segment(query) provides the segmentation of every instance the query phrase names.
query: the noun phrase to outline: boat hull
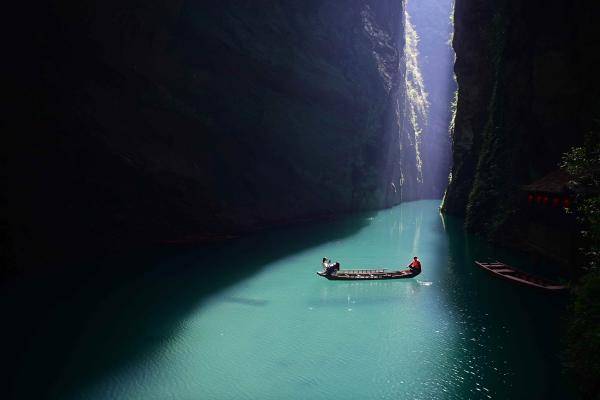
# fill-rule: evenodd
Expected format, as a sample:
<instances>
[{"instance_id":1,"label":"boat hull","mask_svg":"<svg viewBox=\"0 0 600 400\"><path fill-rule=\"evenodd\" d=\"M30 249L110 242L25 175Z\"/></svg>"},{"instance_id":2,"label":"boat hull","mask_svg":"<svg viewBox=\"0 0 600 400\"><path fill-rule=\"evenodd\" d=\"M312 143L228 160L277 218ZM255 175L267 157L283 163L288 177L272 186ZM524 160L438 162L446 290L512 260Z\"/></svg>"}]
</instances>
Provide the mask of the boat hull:
<instances>
[{"instance_id":1,"label":"boat hull","mask_svg":"<svg viewBox=\"0 0 600 400\"><path fill-rule=\"evenodd\" d=\"M495 276L512 282L520 285L551 292L560 292L566 290L567 286L560 285L543 278L524 272L499 262L489 263L475 261L475 264L489 272Z\"/></svg>"},{"instance_id":2,"label":"boat hull","mask_svg":"<svg viewBox=\"0 0 600 400\"><path fill-rule=\"evenodd\" d=\"M321 271L316 272L318 276L324 277L329 280L379 280L402 279L407 279L412 278L420 274L420 272L404 271L374 272L376 273L347 273L341 270L335 274L327 275L325 272Z\"/></svg>"}]
</instances>

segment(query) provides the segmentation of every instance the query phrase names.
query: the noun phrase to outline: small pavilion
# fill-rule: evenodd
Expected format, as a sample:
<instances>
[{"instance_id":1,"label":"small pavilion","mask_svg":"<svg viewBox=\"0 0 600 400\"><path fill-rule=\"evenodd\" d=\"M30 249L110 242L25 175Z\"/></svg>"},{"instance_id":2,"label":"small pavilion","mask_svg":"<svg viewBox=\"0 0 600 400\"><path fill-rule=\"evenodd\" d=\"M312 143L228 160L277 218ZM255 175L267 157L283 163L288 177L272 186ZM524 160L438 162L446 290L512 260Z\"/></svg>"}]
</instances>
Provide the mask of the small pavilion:
<instances>
[{"instance_id":1,"label":"small pavilion","mask_svg":"<svg viewBox=\"0 0 600 400\"><path fill-rule=\"evenodd\" d=\"M568 209L571 205L573 200L573 194L568 185L571 178L567 173L561 170L557 170L530 184L523 186L522 189L526 194L526 199L529 206L537 208L544 207L555 209L566 208Z\"/></svg>"}]
</instances>

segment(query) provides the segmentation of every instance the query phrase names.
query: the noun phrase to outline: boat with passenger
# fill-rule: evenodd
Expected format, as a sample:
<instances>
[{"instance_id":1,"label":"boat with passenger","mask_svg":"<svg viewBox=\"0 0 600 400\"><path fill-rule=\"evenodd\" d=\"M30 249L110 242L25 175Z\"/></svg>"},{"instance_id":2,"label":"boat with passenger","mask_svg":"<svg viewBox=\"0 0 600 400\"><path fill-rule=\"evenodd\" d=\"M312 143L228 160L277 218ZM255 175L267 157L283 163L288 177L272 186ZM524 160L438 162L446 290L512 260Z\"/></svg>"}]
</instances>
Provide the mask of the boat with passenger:
<instances>
[{"instance_id":1,"label":"boat with passenger","mask_svg":"<svg viewBox=\"0 0 600 400\"><path fill-rule=\"evenodd\" d=\"M405 270L389 270L385 268L359 269L340 269L340 264L337 262L332 264L329 259L325 258L322 260L323 268L321 271L317 271L316 274L329 280L376 280L399 279L406 279L415 277L421 273L420 263L418 268L412 268Z\"/></svg>"}]
</instances>

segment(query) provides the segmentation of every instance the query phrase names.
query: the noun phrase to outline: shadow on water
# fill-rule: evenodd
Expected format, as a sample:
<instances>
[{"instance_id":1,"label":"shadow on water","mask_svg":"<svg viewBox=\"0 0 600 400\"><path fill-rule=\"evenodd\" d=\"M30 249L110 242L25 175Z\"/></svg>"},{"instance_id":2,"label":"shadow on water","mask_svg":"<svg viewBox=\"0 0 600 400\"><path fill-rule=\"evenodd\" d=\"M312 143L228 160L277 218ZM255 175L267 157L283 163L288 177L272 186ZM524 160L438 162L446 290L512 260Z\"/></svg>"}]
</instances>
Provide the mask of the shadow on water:
<instances>
[{"instance_id":1,"label":"shadow on water","mask_svg":"<svg viewBox=\"0 0 600 400\"><path fill-rule=\"evenodd\" d=\"M66 273L53 274L51 268L45 273L3 285L0 301L0 311L7 322L2 331L3 357L5 364L10 366L8 398L30 399L76 397L75 388L91 384L111 372L150 354L177 332L186 316L200 308L204 299L256 273L267 264L285 256L321 244L353 235L369 224L371 213L363 213L335 221L277 229L222 243L193 248L157 247L137 250L131 254L109 257L101 261L93 260ZM223 301L256 307L265 306L266 300L223 296Z\"/></svg>"},{"instance_id":2,"label":"shadow on water","mask_svg":"<svg viewBox=\"0 0 600 400\"><path fill-rule=\"evenodd\" d=\"M560 294L542 292L493 277L490 273L479 268L474 264L474 260L497 259L524 269L535 270L540 267L527 254L508 249L493 246L484 240L465 233L462 220L446 216L442 220L448 239L448 275L442 283L445 299L456 322L456 331L460 335L453 352L455 359L471 358L475 364L492 366L481 370L474 369L461 384L464 393L466 387L479 399L481 388L487 383L505 392L489 393L494 398L570 399L573 392L561 371L560 360L565 323L564 319L568 297Z\"/></svg>"}]
</instances>

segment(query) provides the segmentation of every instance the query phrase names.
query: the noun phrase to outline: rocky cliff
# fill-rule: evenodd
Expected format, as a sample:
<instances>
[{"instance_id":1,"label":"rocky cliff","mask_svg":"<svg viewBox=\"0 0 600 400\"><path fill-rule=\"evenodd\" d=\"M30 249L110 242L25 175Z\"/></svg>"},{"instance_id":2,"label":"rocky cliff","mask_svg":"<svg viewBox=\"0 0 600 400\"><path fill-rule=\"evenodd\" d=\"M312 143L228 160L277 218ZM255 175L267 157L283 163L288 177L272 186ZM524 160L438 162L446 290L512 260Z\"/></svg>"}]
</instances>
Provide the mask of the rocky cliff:
<instances>
[{"instance_id":1,"label":"rocky cliff","mask_svg":"<svg viewBox=\"0 0 600 400\"><path fill-rule=\"evenodd\" d=\"M422 129L421 151L423 162L424 195L433 198L441 198L446 190L451 164L451 139L449 131L451 120L451 107L456 91L453 69L454 63L454 54L451 44L453 29L451 18L453 11L453 0L408 0L407 5L407 12L409 16L409 22L406 27L408 32L413 26L418 39L414 50L418 52L419 67L418 72L423 88L426 93L427 110L421 123ZM407 63L407 68L410 72L411 63ZM410 49L410 39L405 48Z\"/></svg>"},{"instance_id":2,"label":"rocky cliff","mask_svg":"<svg viewBox=\"0 0 600 400\"><path fill-rule=\"evenodd\" d=\"M448 213L465 216L467 228L493 238L510 240L519 227L514 217L520 185L528 183L558 168L562 153L581 141L585 132L591 129L600 112L600 82L597 67L600 63L600 31L596 19L600 13L599 2L590 1L564 2L560 1L480 0L456 0L454 46L456 57L455 71L458 83L458 100L453 137L453 160L452 179L445 197L444 208Z\"/></svg>"},{"instance_id":3,"label":"rocky cliff","mask_svg":"<svg viewBox=\"0 0 600 400\"><path fill-rule=\"evenodd\" d=\"M8 159L5 225L9 244L2 252L18 266L74 252L142 241L202 237L244 232L262 227L354 211L388 206L421 195L415 133L402 127L405 85L403 2L395 0L311 1L280 0L261 3L250 1L193 2L184 0L150 2L84 0L76 4L49 2L40 11L44 16L36 25L35 62L28 63L27 85L30 115L16 132L18 137Z\"/></svg>"}]
</instances>

